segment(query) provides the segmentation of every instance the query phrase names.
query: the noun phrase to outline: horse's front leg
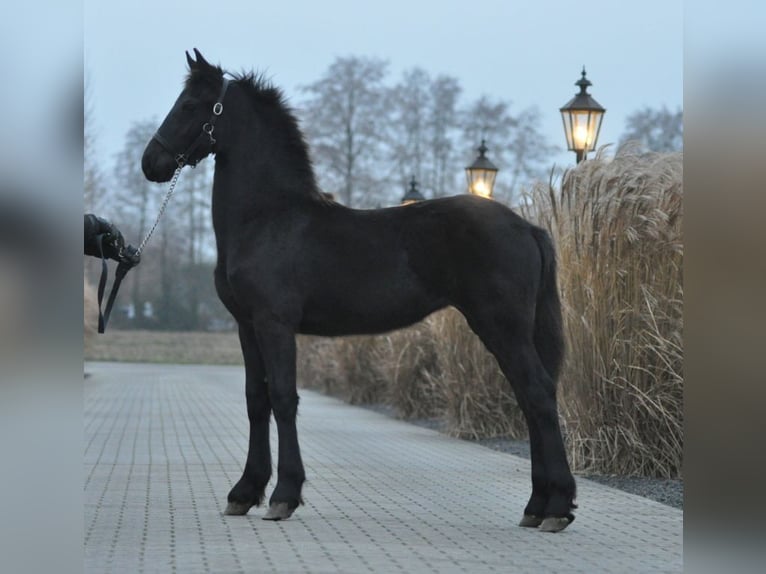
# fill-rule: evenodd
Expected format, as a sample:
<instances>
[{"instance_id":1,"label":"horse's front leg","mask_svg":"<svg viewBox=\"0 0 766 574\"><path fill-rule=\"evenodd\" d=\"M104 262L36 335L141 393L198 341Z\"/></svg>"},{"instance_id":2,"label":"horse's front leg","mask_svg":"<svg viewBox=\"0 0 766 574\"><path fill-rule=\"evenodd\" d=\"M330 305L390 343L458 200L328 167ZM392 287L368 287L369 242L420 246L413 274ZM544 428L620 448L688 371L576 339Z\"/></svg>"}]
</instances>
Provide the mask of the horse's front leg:
<instances>
[{"instance_id":1,"label":"horse's front leg","mask_svg":"<svg viewBox=\"0 0 766 574\"><path fill-rule=\"evenodd\" d=\"M267 385L265 368L252 324L239 323L239 336L244 359L246 374L246 388L247 410L250 424L249 445L247 459L242 476L228 495L228 504L224 514L231 515L245 515L251 507L260 505L263 501L265 490L272 472L269 433L271 407Z\"/></svg>"},{"instance_id":2,"label":"horse's front leg","mask_svg":"<svg viewBox=\"0 0 766 574\"><path fill-rule=\"evenodd\" d=\"M270 500L270 506L264 520L279 520L288 518L302 501L301 492L305 476L298 440L296 424L296 417L299 397L296 388L296 347L294 330L273 321L262 321L255 324L256 334L266 369L269 395L278 433L278 481Z\"/></svg>"}]
</instances>

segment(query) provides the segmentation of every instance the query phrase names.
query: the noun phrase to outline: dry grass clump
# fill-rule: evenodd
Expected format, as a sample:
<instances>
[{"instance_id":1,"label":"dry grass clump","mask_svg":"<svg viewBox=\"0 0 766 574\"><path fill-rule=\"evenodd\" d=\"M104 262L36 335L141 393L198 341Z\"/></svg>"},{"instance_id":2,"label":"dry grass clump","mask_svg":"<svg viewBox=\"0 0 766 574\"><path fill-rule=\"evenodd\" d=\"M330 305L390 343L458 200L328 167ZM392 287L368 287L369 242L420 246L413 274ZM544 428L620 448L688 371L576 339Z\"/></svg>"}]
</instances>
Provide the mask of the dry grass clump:
<instances>
[{"instance_id":1,"label":"dry grass clump","mask_svg":"<svg viewBox=\"0 0 766 574\"><path fill-rule=\"evenodd\" d=\"M683 444L683 332L682 154L639 154L624 148L610 161L599 156L564 174L560 189L542 185L534 187L524 215L548 228L557 244L561 290L568 350L560 381L559 404L563 416L570 459L576 469L598 472L668 477L680 476Z\"/></svg>"},{"instance_id":2,"label":"dry grass clump","mask_svg":"<svg viewBox=\"0 0 766 574\"><path fill-rule=\"evenodd\" d=\"M382 341L375 338L363 336L357 336L339 339L336 343L336 354L335 359L340 376L338 381L342 386L344 397L352 404L366 404L384 402L386 394L386 378L384 362L386 351ZM358 380L361 384L355 384Z\"/></svg>"},{"instance_id":3,"label":"dry grass clump","mask_svg":"<svg viewBox=\"0 0 766 574\"><path fill-rule=\"evenodd\" d=\"M434 384L442 396L442 415L445 419L450 434L464 438L485 438L499 436L510 436L514 438L524 438L527 434L526 425L510 385L502 374L496 361L469 327L463 316L455 309L450 308L432 316L429 321L432 327L430 335L437 341L437 362L439 369L433 375L439 379Z\"/></svg>"},{"instance_id":4,"label":"dry grass clump","mask_svg":"<svg viewBox=\"0 0 766 574\"><path fill-rule=\"evenodd\" d=\"M510 387L502 375L496 362L473 333L459 312L451 308L434 314L423 321L406 329L379 336L346 337L333 340L300 336L298 358L299 379L304 386L321 390L357 404L384 403L394 407L401 418L443 418L451 435L473 438L511 435L515 437L526 437L526 428Z\"/></svg>"},{"instance_id":5,"label":"dry grass clump","mask_svg":"<svg viewBox=\"0 0 766 574\"><path fill-rule=\"evenodd\" d=\"M439 345L443 340L434 336L433 332L437 316L433 316L409 328L388 334L381 339L385 342L387 353L385 357L387 368L387 402L397 410L399 416L406 419L439 417L443 412L445 399L441 383L441 376L442 369L439 363Z\"/></svg>"},{"instance_id":6,"label":"dry grass clump","mask_svg":"<svg viewBox=\"0 0 766 574\"><path fill-rule=\"evenodd\" d=\"M301 386L319 391L333 396L337 396L345 399L341 383L345 382L336 360L338 340L304 335L297 335L297 379Z\"/></svg>"},{"instance_id":7,"label":"dry grass clump","mask_svg":"<svg viewBox=\"0 0 766 574\"><path fill-rule=\"evenodd\" d=\"M379 338L358 336L331 339L309 336L298 336L297 362L298 378L304 387L313 388L343 399L352 404L369 404L386 402L386 378L383 359L385 354Z\"/></svg>"}]
</instances>

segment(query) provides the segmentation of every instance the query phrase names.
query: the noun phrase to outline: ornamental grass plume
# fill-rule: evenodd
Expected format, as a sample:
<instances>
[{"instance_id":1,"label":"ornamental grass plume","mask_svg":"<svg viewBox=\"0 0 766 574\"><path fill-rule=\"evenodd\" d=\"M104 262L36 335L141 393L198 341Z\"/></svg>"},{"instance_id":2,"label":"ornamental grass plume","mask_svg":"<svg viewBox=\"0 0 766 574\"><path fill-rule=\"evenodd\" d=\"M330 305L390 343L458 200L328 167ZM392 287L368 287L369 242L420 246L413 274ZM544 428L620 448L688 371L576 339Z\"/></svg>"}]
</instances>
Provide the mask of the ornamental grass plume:
<instances>
[{"instance_id":1,"label":"ornamental grass plume","mask_svg":"<svg viewBox=\"0 0 766 574\"><path fill-rule=\"evenodd\" d=\"M559 402L570 459L575 469L594 472L665 477L680 476L683 445L683 238L682 233L683 203L682 154L640 153L635 147L624 147L610 160L600 154L564 174L559 189L550 184L533 186L523 215L549 229L557 246L559 277L568 354L559 382Z\"/></svg>"}]
</instances>

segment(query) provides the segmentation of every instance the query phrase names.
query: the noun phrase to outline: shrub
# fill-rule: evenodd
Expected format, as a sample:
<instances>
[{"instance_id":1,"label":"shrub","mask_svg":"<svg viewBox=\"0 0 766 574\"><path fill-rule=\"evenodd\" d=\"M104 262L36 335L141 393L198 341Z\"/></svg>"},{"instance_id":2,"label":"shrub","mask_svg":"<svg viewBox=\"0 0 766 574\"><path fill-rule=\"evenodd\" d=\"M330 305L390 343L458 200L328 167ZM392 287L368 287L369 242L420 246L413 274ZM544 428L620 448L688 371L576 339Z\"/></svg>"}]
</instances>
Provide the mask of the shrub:
<instances>
[{"instance_id":1,"label":"shrub","mask_svg":"<svg viewBox=\"0 0 766 574\"><path fill-rule=\"evenodd\" d=\"M431 335L436 342L438 371L432 375L442 397L441 408L449 434L463 438L483 438L499 436L526 438L526 425L509 383L505 379L496 361L472 331L463 317L457 310L449 308L431 317Z\"/></svg>"},{"instance_id":2,"label":"shrub","mask_svg":"<svg viewBox=\"0 0 766 574\"><path fill-rule=\"evenodd\" d=\"M559 399L570 457L574 468L598 472L674 477L681 473L683 434L683 333L682 154L639 154L626 147L611 161L599 156L566 173L558 190L549 184L533 188L524 215L550 229L558 250L559 274L568 350L559 385Z\"/></svg>"},{"instance_id":3,"label":"shrub","mask_svg":"<svg viewBox=\"0 0 766 574\"><path fill-rule=\"evenodd\" d=\"M447 431L456 436L474 438L508 435L519 437L526 436L526 427L511 390L494 359L470 329L460 313L451 308L434 314L423 321L406 329L379 336L359 336L330 339L299 337L299 378L303 386L320 390L356 404L384 403L395 408L398 415L404 419L441 417L445 421Z\"/></svg>"}]
</instances>

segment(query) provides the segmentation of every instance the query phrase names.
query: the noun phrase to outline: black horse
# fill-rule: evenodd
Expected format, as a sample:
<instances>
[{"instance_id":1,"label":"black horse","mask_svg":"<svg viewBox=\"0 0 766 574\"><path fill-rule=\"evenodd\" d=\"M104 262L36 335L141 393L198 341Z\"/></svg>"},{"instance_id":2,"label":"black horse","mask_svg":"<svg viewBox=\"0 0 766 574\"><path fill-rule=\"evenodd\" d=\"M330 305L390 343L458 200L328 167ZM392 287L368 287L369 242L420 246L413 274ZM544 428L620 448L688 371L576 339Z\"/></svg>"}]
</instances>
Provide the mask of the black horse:
<instances>
[{"instance_id":1,"label":"black horse","mask_svg":"<svg viewBox=\"0 0 766 574\"><path fill-rule=\"evenodd\" d=\"M195 48L195 59L186 53L190 71L184 89L143 154L142 165L145 176L156 183L170 180L178 166L196 163L213 152L216 162L212 201L212 214L218 254L214 280L220 298L237 322L246 371L247 410L250 423L249 449L242 477L229 493L226 514L242 515L261 503L272 471L268 424L273 411L278 431L278 479L265 519L287 519L301 502L301 490L305 478L296 429L296 332L329 336L378 333L405 327L450 304L458 309L494 356L513 388L528 423L532 463L532 494L520 525L558 532L574 520L575 483L569 468L558 421L555 385L564 351L554 249L548 235L497 202L465 195L376 210L353 210L327 199L318 189L304 138L280 91L252 73L226 78L221 68L208 63Z\"/></svg>"}]
</instances>

